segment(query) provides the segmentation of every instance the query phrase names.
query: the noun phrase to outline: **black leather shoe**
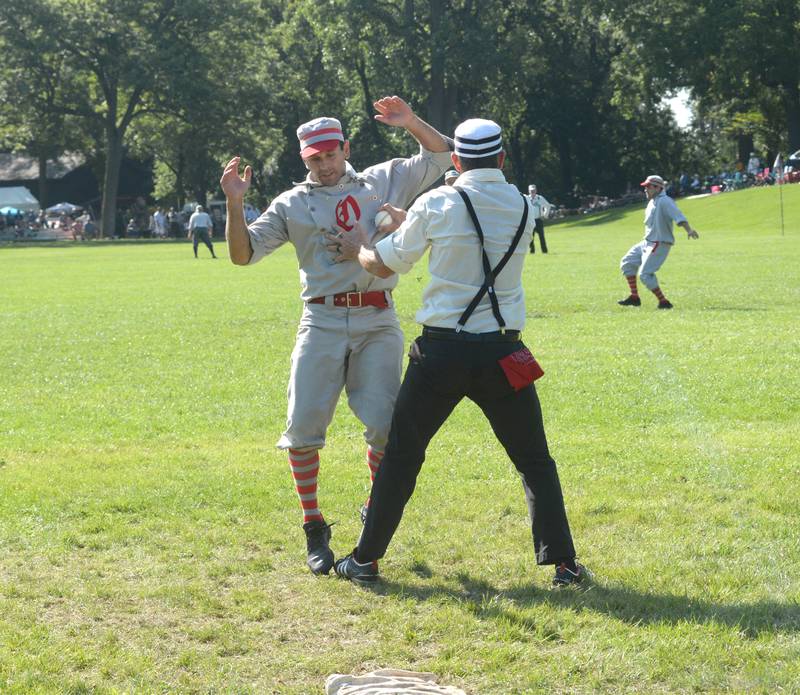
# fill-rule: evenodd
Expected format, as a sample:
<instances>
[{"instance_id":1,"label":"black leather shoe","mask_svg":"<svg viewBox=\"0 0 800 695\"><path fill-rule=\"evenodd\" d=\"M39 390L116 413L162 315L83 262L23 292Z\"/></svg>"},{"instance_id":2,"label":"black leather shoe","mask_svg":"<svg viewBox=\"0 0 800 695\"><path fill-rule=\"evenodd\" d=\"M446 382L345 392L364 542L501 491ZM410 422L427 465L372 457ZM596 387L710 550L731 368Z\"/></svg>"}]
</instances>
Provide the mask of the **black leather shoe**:
<instances>
[{"instance_id":1,"label":"black leather shoe","mask_svg":"<svg viewBox=\"0 0 800 695\"><path fill-rule=\"evenodd\" d=\"M323 521L311 521L302 525L307 539L307 564L312 573L317 574L328 574L334 563L334 556L329 546L329 542L331 538L331 527Z\"/></svg>"},{"instance_id":2,"label":"black leather shoe","mask_svg":"<svg viewBox=\"0 0 800 695\"><path fill-rule=\"evenodd\" d=\"M673 307L672 303L671 303L667 300L662 300L664 301L660 301L657 308L660 309L672 309Z\"/></svg>"},{"instance_id":3,"label":"black leather shoe","mask_svg":"<svg viewBox=\"0 0 800 695\"><path fill-rule=\"evenodd\" d=\"M586 567L579 563L575 564L576 570L572 571L563 563L556 567L555 575L552 581L553 586L562 586L575 585L586 582L591 581L592 577L591 573Z\"/></svg>"},{"instance_id":4,"label":"black leather shoe","mask_svg":"<svg viewBox=\"0 0 800 695\"><path fill-rule=\"evenodd\" d=\"M618 301L617 303L622 306L634 306L638 307L641 306L641 298L637 297L631 295L626 298Z\"/></svg>"},{"instance_id":5,"label":"black leather shoe","mask_svg":"<svg viewBox=\"0 0 800 695\"><path fill-rule=\"evenodd\" d=\"M352 553L335 563L335 573L342 578L348 579L357 584L364 585L374 585L379 579L378 563L375 561L364 563L360 563L356 561Z\"/></svg>"}]
</instances>

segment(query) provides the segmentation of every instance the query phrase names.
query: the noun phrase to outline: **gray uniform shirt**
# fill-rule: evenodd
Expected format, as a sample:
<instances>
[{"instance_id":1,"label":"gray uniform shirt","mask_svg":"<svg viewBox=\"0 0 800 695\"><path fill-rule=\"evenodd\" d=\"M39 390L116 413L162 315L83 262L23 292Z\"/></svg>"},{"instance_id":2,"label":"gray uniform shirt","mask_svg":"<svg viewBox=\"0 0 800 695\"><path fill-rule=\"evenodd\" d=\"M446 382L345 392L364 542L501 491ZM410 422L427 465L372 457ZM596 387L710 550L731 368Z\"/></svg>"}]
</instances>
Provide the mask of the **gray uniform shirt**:
<instances>
[{"instance_id":1,"label":"gray uniform shirt","mask_svg":"<svg viewBox=\"0 0 800 695\"><path fill-rule=\"evenodd\" d=\"M663 191L648 202L645 212L645 241L674 244L673 227L673 222L678 223L687 221L685 217L679 209L672 198Z\"/></svg>"},{"instance_id":2,"label":"gray uniform shirt","mask_svg":"<svg viewBox=\"0 0 800 695\"><path fill-rule=\"evenodd\" d=\"M344 177L334 186L324 186L308 178L275 198L267 210L248 227L252 251L251 264L255 263L287 242L293 243L299 266L303 300L351 291L375 291L395 288L398 280L396 274L383 280L363 270L357 261L335 263L324 236L336 223L347 230L358 220L371 239L376 233L374 217L384 202L405 209L423 191L435 182L451 164L450 152L432 153L421 147L419 154L407 159L398 158L370 167L359 173L347 162Z\"/></svg>"}]
</instances>

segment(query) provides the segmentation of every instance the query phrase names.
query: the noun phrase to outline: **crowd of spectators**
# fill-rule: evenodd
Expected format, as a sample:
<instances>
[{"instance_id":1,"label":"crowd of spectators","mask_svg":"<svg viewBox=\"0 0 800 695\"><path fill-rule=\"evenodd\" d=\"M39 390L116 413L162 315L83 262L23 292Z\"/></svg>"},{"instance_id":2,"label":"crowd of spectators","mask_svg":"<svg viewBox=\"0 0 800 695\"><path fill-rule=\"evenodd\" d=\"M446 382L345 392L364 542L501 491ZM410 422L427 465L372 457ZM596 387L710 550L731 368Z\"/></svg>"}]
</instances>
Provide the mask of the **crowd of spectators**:
<instances>
[{"instance_id":1,"label":"crowd of spectators","mask_svg":"<svg viewBox=\"0 0 800 695\"><path fill-rule=\"evenodd\" d=\"M776 172L770 167L763 165L761 159L753 152L747 162L738 161L730 168L714 173L704 174L682 172L668 181L667 194L674 198L686 196L716 194L756 186L773 185L777 180ZM554 206L551 214L551 218L581 215L636 203L641 203L645 200L639 187L630 186L622 196L614 197L602 195L598 192L593 195L580 195L575 190L574 197L579 203L575 206ZM782 173L783 183L793 183L800 182L800 160L791 159L799 154L795 153L787 160Z\"/></svg>"}]
</instances>

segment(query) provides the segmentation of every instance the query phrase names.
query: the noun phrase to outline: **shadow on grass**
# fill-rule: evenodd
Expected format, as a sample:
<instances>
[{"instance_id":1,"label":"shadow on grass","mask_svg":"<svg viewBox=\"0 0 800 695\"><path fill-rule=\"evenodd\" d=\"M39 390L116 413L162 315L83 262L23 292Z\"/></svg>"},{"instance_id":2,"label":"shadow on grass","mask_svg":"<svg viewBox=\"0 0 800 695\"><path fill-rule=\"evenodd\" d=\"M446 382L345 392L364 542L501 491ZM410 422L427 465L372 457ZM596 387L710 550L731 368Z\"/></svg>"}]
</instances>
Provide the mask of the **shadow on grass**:
<instances>
[{"instance_id":1,"label":"shadow on grass","mask_svg":"<svg viewBox=\"0 0 800 695\"><path fill-rule=\"evenodd\" d=\"M383 595L413 597L420 601L444 598L467 604L470 611L478 617L507 621L511 623L527 623L528 619L514 610L510 611L494 598L510 601L518 611L542 605L598 612L631 625L692 623L697 624L719 624L734 628L750 639L764 632L800 633L800 604L763 601L752 603L721 603L671 594L643 592L623 587L611 587L595 582L585 587L549 589L520 584L508 590L500 590L487 582L473 578L465 573L458 573L457 579L461 585L461 590L441 585L417 586L384 579L371 590Z\"/></svg>"}]
</instances>

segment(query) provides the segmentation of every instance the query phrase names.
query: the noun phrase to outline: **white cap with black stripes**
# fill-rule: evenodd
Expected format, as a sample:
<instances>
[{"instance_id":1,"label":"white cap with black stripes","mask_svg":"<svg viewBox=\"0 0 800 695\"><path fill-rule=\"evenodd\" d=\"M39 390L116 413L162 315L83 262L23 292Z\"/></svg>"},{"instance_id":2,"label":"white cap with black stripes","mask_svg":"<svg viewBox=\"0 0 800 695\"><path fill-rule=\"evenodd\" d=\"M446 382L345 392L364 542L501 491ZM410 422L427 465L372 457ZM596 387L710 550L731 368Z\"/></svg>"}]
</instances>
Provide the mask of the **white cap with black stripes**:
<instances>
[{"instance_id":1,"label":"white cap with black stripes","mask_svg":"<svg viewBox=\"0 0 800 695\"><path fill-rule=\"evenodd\" d=\"M458 125L455 131L455 154L461 158L477 158L495 155L503 151L502 135L500 125L490 120L476 118L467 120Z\"/></svg>"}]
</instances>

